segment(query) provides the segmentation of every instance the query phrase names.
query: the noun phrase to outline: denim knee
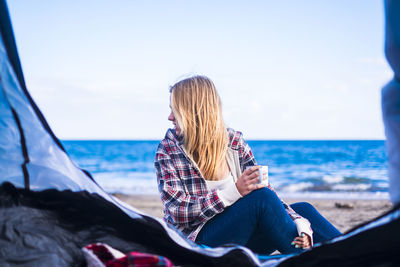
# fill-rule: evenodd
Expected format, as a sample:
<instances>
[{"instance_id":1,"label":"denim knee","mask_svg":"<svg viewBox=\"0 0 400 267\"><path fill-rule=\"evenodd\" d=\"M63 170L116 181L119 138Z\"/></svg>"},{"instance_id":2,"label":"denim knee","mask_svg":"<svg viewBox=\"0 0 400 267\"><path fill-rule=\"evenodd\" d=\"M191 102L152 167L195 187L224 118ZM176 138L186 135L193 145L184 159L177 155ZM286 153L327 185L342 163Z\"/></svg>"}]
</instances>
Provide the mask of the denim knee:
<instances>
[{"instance_id":1,"label":"denim knee","mask_svg":"<svg viewBox=\"0 0 400 267\"><path fill-rule=\"evenodd\" d=\"M277 197L276 193L274 192L270 189L266 187L252 191L250 194L246 195L251 198L259 199L266 200L264 199L269 199Z\"/></svg>"},{"instance_id":2,"label":"denim knee","mask_svg":"<svg viewBox=\"0 0 400 267\"><path fill-rule=\"evenodd\" d=\"M311 204L307 202L299 202L289 205L298 213L303 213L305 211L312 211L312 212L316 211L315 207Z\"/></svg>"},{"instance_id":3,"label":"denim knee","mask_svg":"<svg viewBox=\"0 0 400 267\"><path fill-rule=\"evenodd\" d=\"M269 208L278 207L275 205L281 205L281 201L278 197L276 193L270 189L265 187L265 188L258 189L253 191L244 197L243 196L243 201L250 203L256 204L257 206L264 207L271 207Z\"/></svg>"}]
</instances>

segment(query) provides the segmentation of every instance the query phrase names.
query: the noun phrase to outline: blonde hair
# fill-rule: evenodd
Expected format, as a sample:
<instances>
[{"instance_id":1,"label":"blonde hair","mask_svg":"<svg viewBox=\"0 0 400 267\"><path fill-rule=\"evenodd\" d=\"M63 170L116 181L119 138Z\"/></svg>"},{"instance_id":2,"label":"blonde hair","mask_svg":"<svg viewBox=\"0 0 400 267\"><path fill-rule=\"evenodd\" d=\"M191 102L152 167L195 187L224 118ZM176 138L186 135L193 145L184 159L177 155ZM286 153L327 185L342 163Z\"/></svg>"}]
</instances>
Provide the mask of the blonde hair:
<instances>
[{"instance_id":1,"label":"blonde hair","mask_svg":"<svg viewBox=\"0 0 400 267\"><path fill-rule=\"evenodd\" d=\"M219 170L226 159L228 144L228 136L222 114L222 106L220 98L212 81L208 78L204 76L195 76L182 80L171 87L171 107L183 135L183 146L187 154L198 166L203 176L207 180L213 180Z\"/></svg>"}]
</instances>

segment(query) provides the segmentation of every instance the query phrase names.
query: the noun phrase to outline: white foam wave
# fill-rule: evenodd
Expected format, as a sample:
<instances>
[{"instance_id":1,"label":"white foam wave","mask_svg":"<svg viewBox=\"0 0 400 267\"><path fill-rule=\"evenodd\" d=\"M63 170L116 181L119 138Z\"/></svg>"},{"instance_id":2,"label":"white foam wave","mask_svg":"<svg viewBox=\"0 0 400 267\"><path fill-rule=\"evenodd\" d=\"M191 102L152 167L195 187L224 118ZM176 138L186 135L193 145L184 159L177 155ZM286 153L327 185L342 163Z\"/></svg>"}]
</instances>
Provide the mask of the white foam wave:
<instances>
[{"instance_id":1,"label":"white foam wave","mask_svg":"<svg viewBox=\"0 0 400 267\"><path fill-rule=\"evenodd\" d=\"M155 172L106 172L92 173L95 179L107 192L112 193L137 194L148 194L150 195L159 194L158 189L156 176ZM329 189L325 187L325 190L335 193L346 194L353 193L357 194L362 193L367 193L376 194L376 192L367 192L372 189L372 184L337 184L344 181L343 176L337 175L325 175L322 179L329 185ZM319 192L315 191L315 183L306 181L293 183L295 181L281 180L274 177L271 182L276 189L286 194L315 194L319 195ZM387 183L382 182L375 185L376 186L384 191L388 188ZM327 193L323 192L324 196Z\"/></svg>"},{"instance_id":2,"label":"white foam wave","mask_svg":"<svg viewBox=\"0 0 400 267\"><path fill-rule=\"evenodd\" d=\"M306 189L311 188L313 187L313 183L309 182L301 182L299 183L291 184L284 186L281 187L281 190L287 192L296 192L301 191Z\"/></svg>"},{"instance_id":3,"label":"white foam wave","mask_svg":"<svg viewBox=\"0 0 400 267\"><path fill-rule=\"evenodd\" d=\"M343 181L344 181L344 177L342 176L337 175L333 176L329 175L324 175L321 179L327 183L333 184L334 183L339 183Z\"/></svg>"},{"instance_id":4,"label":"white foam wave","mask_svg":"<svg viewBox=\"0 0 400 267\"><path fill-rule=\"evenodd\" d=\"M378 183L375 185L381 188L388 188L389 186L388 182L380 182L382 183Z\"/></svg>"},{"instance_id":5,"label":"white foam wave","mask_svg":"<svg viewBox=\"0 0 400 267\"><path fill-rule=\"evenodd\" d=\"M332 190L343 191L365 191L371 188L371 184L338 184L332 186Z\"/></svg>"},{"instance_id":6,"label":"white foam wave","mask_svg":"<svg viewBox=\"0 0 400 267\"><path fill-rule=\"evenodd\" d=\"M144 172L129 172L125 173L98 173L93 175L95 179L107 192L112 193L137 194L148 194L152 195L154 194L158 194L156 175L152 173Z\"/></svg>"},{"instance_id":7,"label":"white foam wave","mask_svg":"<svg viewBox=\"0 0 400 267\"><path fill-rule=\"evenodd\" d=\"M389 200L389 192L330 192L332 191L326 192L288 192L278 191L278 195L282 198L308 199L354 199L367 200L371 199L382 200Z\"/></svg>"}]
</instances>

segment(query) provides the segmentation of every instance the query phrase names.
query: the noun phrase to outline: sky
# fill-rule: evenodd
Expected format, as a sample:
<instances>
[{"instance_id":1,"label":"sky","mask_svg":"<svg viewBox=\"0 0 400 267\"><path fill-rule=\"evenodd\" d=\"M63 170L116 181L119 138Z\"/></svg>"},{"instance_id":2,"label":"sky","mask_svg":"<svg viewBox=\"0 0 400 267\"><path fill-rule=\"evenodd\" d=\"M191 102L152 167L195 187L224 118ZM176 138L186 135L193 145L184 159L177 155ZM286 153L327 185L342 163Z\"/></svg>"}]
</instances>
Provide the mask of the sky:
<instances>
[{"instance_id":1,"label":"sky","mask_svg":"<svg viewBox=\"0 0 400 267\"><path fill-rule=\"evenodd\" d=\"M18 49L28 89L55 133L61 139L161 139L172 125L167 119L169 112L169 87L181 79L194 75L205 75L213 80L222 99L224 116L227 126L243 132L246 139L290 140L297 139L385 139L380 106L381 87L391 79L392 73L384 57L384 24L383 1L370 0L300 1L176 1L36 0L7 0Z\"/></svg>"}]
</instances>

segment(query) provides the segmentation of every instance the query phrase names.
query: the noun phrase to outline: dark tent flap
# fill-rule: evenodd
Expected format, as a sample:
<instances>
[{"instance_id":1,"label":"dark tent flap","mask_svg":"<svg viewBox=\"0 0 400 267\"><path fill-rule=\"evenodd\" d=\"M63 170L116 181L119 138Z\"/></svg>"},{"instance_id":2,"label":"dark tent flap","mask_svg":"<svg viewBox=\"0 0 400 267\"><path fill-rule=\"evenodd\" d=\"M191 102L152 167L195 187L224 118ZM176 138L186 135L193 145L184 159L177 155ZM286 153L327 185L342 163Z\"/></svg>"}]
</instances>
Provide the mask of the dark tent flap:
<instances>
[{"instance_id":1,"label":"dark tent flap","mask_svg":"<svg viewBox=\"0 0 400 267\"><path fill-rule=\"evenodd\" d=\"M4 183L0 188L0 248L0 265L9 264L13 265L24 264L46 266L71 266L84 265L85 261L81 248L92 243L101 242L109 245L125 253L132 251L152 253L168 257L176 264L199 266L256 266L260 264L254 254L244 248L235 247L211 249L192 248L182 246L176 242L177 238L169 235L163 225L153 218L146 216L134 219L128 216L115 205L96 194L91 194L86 191L76 192L51 189L38 192L15 188L11 183Z\"/></svg>"},{"instance_id":2,"label":"dark tent flap","mask_svg":"<svg viewBox=\"0 0 400 267\"><path fill-rule=\"evenodd\" d=\"M211 249L189 248L179 245L174 237L170 236L162 225L152 217L144 216L135 220L128 216L115 205L96 194L92 194L85 191L76 192L51 189L38 192L15 188L11 183L5 183L0 188L0 258L0 266L6 263L15 265L23 263L35 264L39 262L48 265L66 266L84 264L84 259L80 248L91 243L101 242L109 245L123 252L136 251L158 254L169 258L176 264L184 265L219 266L393 266L400 263L398 239L400 235L400 210L399 206L377 219L344 235L322 244L317 244L314 248L296 256L286 255L261 257L261 263L251 251L237 247L231 247Z\"/></svg>"}]
</instances>

